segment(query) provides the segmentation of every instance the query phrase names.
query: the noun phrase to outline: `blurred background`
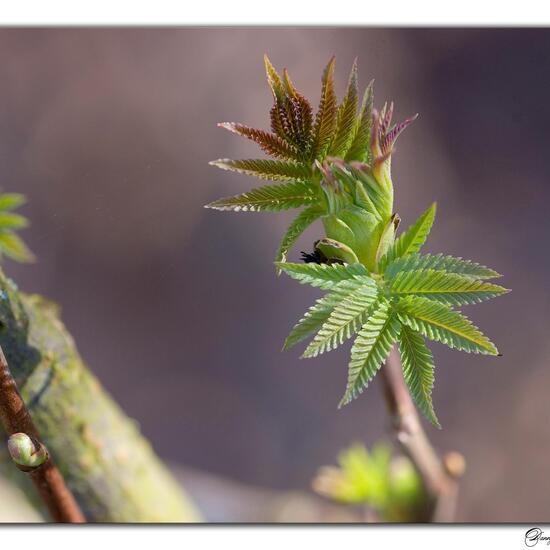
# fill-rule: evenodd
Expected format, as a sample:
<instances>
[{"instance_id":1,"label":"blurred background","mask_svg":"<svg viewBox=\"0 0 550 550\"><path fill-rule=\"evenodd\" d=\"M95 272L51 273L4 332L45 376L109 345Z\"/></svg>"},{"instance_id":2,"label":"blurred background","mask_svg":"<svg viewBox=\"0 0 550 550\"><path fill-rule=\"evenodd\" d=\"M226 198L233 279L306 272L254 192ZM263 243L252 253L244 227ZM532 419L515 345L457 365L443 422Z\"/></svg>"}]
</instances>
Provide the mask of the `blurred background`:
<instances>
[{"instance_id":1,"label":"blurred background","mask_svg":"<svg viewBox=\"0 0 550 550\"><path fill-rule=\"evenodd\" d=\"M6 264L6 271L27 291L42 293L61 304L64 319L87 363L129 415L135 418L160 455L180 473L210 519L251 520L258 507L288 493L308 500L311 480L320 465L333 463L339 450L358 440L370 445L390 434L385 407L376 381L358 401L340 411L336 408L346 383L347 347L313 361L299 360L300 350L279 352L288 330L320 293L274 274L272 262L281 234L294 212L270 215L222 213L203 209L204 203L256 187L256 180L208 167L208 161L219 157L242 158L257 156L255 145L216 127L217 122L234 121L268 129L271 96L264 77L262 56L266 51L277 68L287 67L299 89L317 105L322 69L332 54L337 54L337 90L341 96L353 58L358 55L361 87L375 77L375 103L394 99L398 119L418 112L421 116L400 139L393 164L397 209L406 227L435 199L439 206L435 229L424 250L449 253L483 262L505 275L501 282L514 292L471 310L471 317L498 345L503 358L471 356L433 345L437 366L434 403L444 429L425 428L438 450L460 450L468 460L458 508L458 521L537 522L548 520L550 507L550 409L546 400L550 388L549 351L550 262L544 243L550 232L550 166L548 129L550 122L550 30L308 28L0 29L0 185L4 191L24 192L30 201L23 211L33 223L23 236L39 259L33 266ZM292 257L310 248L322 229L316 225L303 236Z\"/></svg>"}]
</instances>

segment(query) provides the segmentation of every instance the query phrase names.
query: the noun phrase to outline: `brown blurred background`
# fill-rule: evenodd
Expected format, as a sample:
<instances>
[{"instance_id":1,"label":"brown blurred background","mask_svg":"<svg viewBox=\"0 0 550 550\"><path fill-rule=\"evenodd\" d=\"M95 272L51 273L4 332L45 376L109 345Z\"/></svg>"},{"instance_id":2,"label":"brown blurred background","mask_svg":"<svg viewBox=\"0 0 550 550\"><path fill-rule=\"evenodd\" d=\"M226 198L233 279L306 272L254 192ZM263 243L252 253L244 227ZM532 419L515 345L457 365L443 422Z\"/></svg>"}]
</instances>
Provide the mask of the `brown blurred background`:
<instances>
[{"instance_id":1,"label":"brown blurred background","mask_svg":"<svg viewBox=\"0 0 550 550\"><path fill-rule=\"evenodd\" d=\"M548 521L550 514L550 431L548 354L550 261L545 246L550 227L547 205L550 198L550 76L550 30L218 28L126 29L6 29L0 31L0 186L27 194L32 228L23 234L40 261L32 266L5 265L20 287L45 294L61 304L64 318L88 364L168 461L255 486L306 491L318 465L333 463L338 451L357 439L370 445L387 434L387 418L376 382L358 401L338 412L336 406L345 387L347 348L313 361L299 361L299 349L282 354L279 348L292 325L319 293L275 274L271 263L282 232L293 214L266 215L219 213L201 208L206 202L256 186L255 180L209 167L209 159L256 156L255 146L216 127L218 121L236 121L267 128L271 96L264 79L262 56L266 51L279 69L286 65L299 88L317 104L322 66L335 53L340 96L354 57L358 54L361 86L376 77L375 99L395 99L398 118L419 112L421 117L400 139L393 169L397 209L407 226L434 200L439 202L438 220L425 250L469 257L503 272L512 294L470 310L472 318L500 347L502 359L470 356L434 344L437 366L434 400L444 430L426 429L440 450L459 449L469 463L462 485L459 521ZM321 228L310 229L294 252L310 248Z\"/></svg>"}]
</instances>

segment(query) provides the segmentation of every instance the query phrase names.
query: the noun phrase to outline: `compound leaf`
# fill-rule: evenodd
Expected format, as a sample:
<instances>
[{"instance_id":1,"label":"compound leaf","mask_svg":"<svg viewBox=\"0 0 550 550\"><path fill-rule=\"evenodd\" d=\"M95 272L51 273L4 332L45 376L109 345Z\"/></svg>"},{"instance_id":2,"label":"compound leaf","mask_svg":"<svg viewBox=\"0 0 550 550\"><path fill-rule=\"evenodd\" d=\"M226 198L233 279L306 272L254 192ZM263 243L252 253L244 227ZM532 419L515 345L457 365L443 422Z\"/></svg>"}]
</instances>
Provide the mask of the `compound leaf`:
<instances>
[{"instance_id":1,"label":"compound leaf","mask_svg":"<svg viewBox=\"0 0 550 550\"><path fill-rule=\"evenodd\" d=\"M508 292L508 290L500 286L457 274L429 269L402 271L394 277L391 283L390 290L393 295L400 296L410 295L421 296L447 305L458 306L478 303Z\"/></svg>"},{"instance_id":2,"label":"compound leaf","mask_svg":"<svg viewBox=\"0 0 550 550\"><path fill-rule=\"evenodd\" d=\"M347 161L355 160L370 163L371 157L370 147L372 126L373 94L373 87L374 81L371 81L368 86L365 92L361 108L357 122L353 139L345 157Z\"/></svg>"},{"instance_id":3,"label":"compound leaf","mask_svg":"<svg viewBox=\"0 0 550 550\"><path fill-rule=\"evenodd\" d=\"M295 147L275 134L236 123L225 122L217 124L220 127L226 129L238 135L245 137L258 144L263 151L269 155L284 160L299 160L299 152Z\"/></svg>"},{"instance_id":4,"label":"compound leaf","mask_svg":"<svg viewBox=\"0 0 550 550\"><path fill-rule=\"evenodd\" d=\"M353 264L325 264L307 263L303 264L280 262L275 262L276 266L278 267L288 275L302 284L306 284L326 290L332 290L336 284L351 279L358 279L366 283L372 280L368 271L365 266L359 263Z\"/></svg>"},{"instance_id":5,"label":"compound leaf","mask_svg":"<svg viewBox=\"0 0 550 550\"><path fill-rule=\"evenodd\" d=\"M492 355L498 355L498 351L492 342L475 327L470 320L460 313L447 306L422 297L409 296L400 300L397 305L397 314L400 321L429 339L443 343L452 348L471 353L476 353Z\"/></svg>"},{"instance_id":6,"label":"compound leaf","mask_svg":"<svg viewBox=\"0 0 550 550\"><path fill-rule=\"evenodd\" d=\"M438 254L433 255L429 254L422 255L415 253L401 258L397 258L387 265L383 275L389 279L396 277L400 272L406 271L424 269L430 269L444 271L478 279L488 279L501 277L501 275L495 271L477 263L448 255Z\"/></svg>"},{"instance_id":7,"label":"compound leaf","mask_svg":"<svg viewBox=\"0 0 550 550\"><path fill-rule=\"evenodd\" d=\"M0 195L0 210L12 210L26 203L26 199L24 195L17 193L7 193Z\"/></svg>"},{"instance_id":8,"label":"compound leaf","mask_svg":"<svg viewBox=\"0 0 550 550\"><path fill-rule=\"evenodd\" d=\"M371 315L359 333L353 345L351 352L351 360L349 364L347 389L340 403L339 407L347 404L357 397L367 386L389 354L398 337L400 324L398 318L390 309L389 304L385 301L381 301Z\"/></svg>"},{"instance_id":9,"label":"compound leaf","mask_svg":"<svg viewBox=\"0 0 550 550\"><path fill-rule=\"evenodd\" d=\"M313 191L307 185L299 182L260 187L239 195L219 199L207 205L205 207L218 210L249 211L257 212L262 211L279 211L311 204L316 200Z\"/></svg>"},{"instance_id":10,"label":"compound leaf","mask_svg":"<svg viewBox=\"0 0 550 550\"><path fill-rule=\"evenodd\" d=\"M342 302L345 297L364 284L361 280L352 279L338 283L330 293L319 299L315 303L296 324L287 338L282 349L286 350L298 343L319 330L324 323L329 317L335 306Z\"/></svg>"},{"instance_id":11,"label":"compound leaf","mask_svg":"<svg viewBox=\"0 0 550 550\"><path fill-rule=\"evenodd\" d=\"M427 211L423 213L417 221L397 238L392 246L386 255L382 260L382 266L385 266L394 259L418 252L425 242L433 224L436 212L436 203L433 203Z\"/></svg>"},{"instance_id":12,"label":"compound leaf","mask_svg":"<svg viewBox=\"0 0 550 550\"><path fill-rule=\"evenodd\" d=\"M356 124L356 118L358 98L357 73L357 60L355 60L351 70L346 93L337 112L336 126L334 139L330 148L330 155L337 157L344 157L351 143Z\"/></svg>"},{"instance_id":13,"label":"compound leaf","mask_svg":"<svg viewBox=\"0 0 550 550\"><path fill-rule=\"evenodd\" d=\"M339 303L334 308L311 343L303 353L303 357L309 358L334 349L348 339L360 329L368 319L373 304L377 297L377 284L371 279L352 292Z\"/></svg>"},{"instance_id":14,"label":"compound leaf","mask_svg":"<svg viewBox=\"0 0 550 550\"><path fill-rule=\"evenodd\" d=\"M8 229L13 230L25 228L29 225L27 218L18 214L0 210L0 230Z\"/></svg>"},{"instance_id":15,"label":"compound leaf","mask_svg":"<svg viewBox=\"0 0 550 550\"><path fill-rule=\"evenodd\" d=\"M34 255L20 237L14 233L10 232L0 232L0 254L4 254L14 260L24 263L28 263L34 261Z\"/></svg>"},{"instance_id":16,"label":"compound leaf","mask_svg":"<svg viewBox=\"0 0 550 550\"><path fill-rule=\"evenodd\" d=\"M324 158L333 138L336 126L337 101L334 89L334 84L333 79L335 58L333 57L329 62L324 71L322 79L322 87L321 98L313 129L313 141L312 158L317 159L322 159Z\"/></svg>"},{"instance_id":17,"label":"compound leaf","mask_svg":"<svg viewBox=\"0 0 550 550\"><path fill-rule=\"evenodd\" d=\"M399 346L404 378L415 402L423 413L436 427L442 428L436 416L433 406L431 393L434 383L434 371L435 367L432 353L426 345L423 338L408 327L402 324L400 331L399 340Z\"/></svg>"},{"instance_id":18,"label":"compound leaf","mask_svg":"<svg viewBox=\"0 0 550 550\"><path fill-rule=\"evenodd\" d=\"M275 181L298 182L308 182L311 174L310 170L304 164L300 164L289 161L256 159L235 160L227 159L219 159L210 163L211 165L216 166L222 169L241 173L262 179Z\"/></svg>"},{"instance_id":19,"label":"compound leaf","mask_svg":"<svg viewBox=\"0 0 550 550\"><path fill-rule=\"evenodd\" d=\"M264 61L268 83L272 91L273 95L276 100L281 100L285 95L285 89L280 77L270 61L267 55L264 54Z\"/></svg>"}]
</instances>

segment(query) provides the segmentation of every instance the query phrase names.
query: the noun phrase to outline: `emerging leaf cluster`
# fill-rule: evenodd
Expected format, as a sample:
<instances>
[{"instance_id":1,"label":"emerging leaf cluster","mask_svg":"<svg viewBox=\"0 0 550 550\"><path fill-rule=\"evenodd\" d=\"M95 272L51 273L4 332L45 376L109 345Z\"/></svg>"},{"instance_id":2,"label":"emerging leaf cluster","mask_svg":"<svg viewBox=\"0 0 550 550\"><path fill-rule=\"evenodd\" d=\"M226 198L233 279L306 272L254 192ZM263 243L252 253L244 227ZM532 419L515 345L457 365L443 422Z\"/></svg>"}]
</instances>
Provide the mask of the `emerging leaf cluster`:
<instances>
[{"instance_id":1,"label":"emerging leaf cluster","mask_svg":"<svg viewBox=\"0 0 550 550\"><path fill-rule=\"evenodd\" d=\"M356 444L340 452L338 458L338 466L323 466L313 481L313 488L321 495L340 503L356 505L367 505L373 509L386 521L412 521L416 518L408 517L412 511L421 507L425 497L420 479L410 461L403 456L392 459L390 450L386 445L380 444L375 445L370 452L362 444Z\"/></svg>"},{"instance_id":2,"label":"emerging leaf cluster","mask_svg":"<svg viewBox=\"0 0 550 550\"><path fill-rule=\"evenodd\" d=\"M419 254L435 220L435 203L406 231L397 236L400 219L393 209L394 190L391 175L391 160L396 139L416 116L392 126L393 103L385 104L380 113L373 108L373 86L369 84L360 105L357 82L357 66L354 62L343 99L338 103L333 89L334 59L330 60L323 74L320 104L314 117L309 102L297 91L285 69L282 78L265 57L267 77L274 99L271 115L271 133L233 123L222 123L222 127L256 142L273 160L219 160L212 163L218 167L277 182L233 197L218 200L207 206L221 210L248 211L274 211L304 207L286 231L277 254L276 267L298 281L326 291L295 326L285 342L284 350L313 335L303 357L313 357L332 350L353 337L347 387L339 406L349 403L366 388L395 345L399 346L404 377L416 404L434 425L439 426L431 396L434 380L434 361L425 339L440 342L452 348L471 353L498 355L497 349L458 308L498 296L508 290L487 281L500 275L492 270L473 262L445 255ZM306 264L287 263L288 252L304 230L318 218L323 222L325 236L315 242L315 253L306 255Z\"/></svg>"},{"instance_id":3,"label":"emerging leaf cluster","mask_svg":"<svg viewBox=\"0 0 550 550\"><path fill-rule=\"evenodd\" d=\"M274 103L270 113L272 131L266 131L231 122L220 123L219 126L255 142L271 159L215 160L211 164L221 168L280 183L257 188L245 193L211 202L207 207L219 210L246 211L280 211L294 208L305 207L291 224L281 241L276 260L285 261L289 250L306 228L327 212L328 206L322 190L323 168L335 158L360 165L382 164L389 158L394 141L412 119L390 128L393 106L385 107L380 115L373 110L373 82L369 83L360 104L357 77L357 62L353 64L343 99L338 104L334 89L334 57L330 60L323 73L320 102L315 117L310 102L296 89L286 69L279 75L265 55L265 68ZM373 142L373 124L377 140Z\"/></svg>"},{"instance_id":4,"label":"emerging leaf cluster","mask_svg":"<svg viewBox=\"0 0 550 550\"><path fill-rule=\"evenodd\" d=\"M26 201L23 195L16 193L7 193L5 194L0 194L0 257L5 256L19 262L30 262L34 260L34 255L20 237L15 232L25 228L29 225L28 219L23 216L14 212L15 209L23 205Z\"/></svg>"},{"instance_id":5,"label":"emerging leaf cluster","mask_svg":"<svg viewBox=\"0 0 550 550\"><path fill-rule=\"evenodd\" d=\"M492 342L477 329L466 316L454 308L483 301L504 293L508 290L486 280L501 276L492 270L473 262L450 256L425 254L421 256L420 252L434 220L435 203L406 231L394 242L380 262L378 273L369 272L363 264L314 264L278 263L280 268L299 282L326 290L327 294L315 303L293 328L284 345L285 350L314 334L302 357L313 357L334 349L355 335L348 371L348 384L340 406L348 403L359 395L367 386L388 356L395 343L399 346L404 376L415 402L429 420L439 426L433 407L431 395L434 379L434 361L424 339L440 342L452 348L472 353L498 355L498 351Z\"/></svg>"}]
</instances>

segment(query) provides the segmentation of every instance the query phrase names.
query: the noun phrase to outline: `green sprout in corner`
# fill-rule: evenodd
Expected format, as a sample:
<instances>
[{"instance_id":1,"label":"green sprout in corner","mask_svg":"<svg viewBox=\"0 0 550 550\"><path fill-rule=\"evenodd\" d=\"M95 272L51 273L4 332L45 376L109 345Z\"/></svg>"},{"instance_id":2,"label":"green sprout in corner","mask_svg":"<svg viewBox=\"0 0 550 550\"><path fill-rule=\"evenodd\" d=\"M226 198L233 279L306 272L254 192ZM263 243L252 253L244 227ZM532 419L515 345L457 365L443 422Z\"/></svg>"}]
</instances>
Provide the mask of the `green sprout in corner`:
<instances>
[{"instance_id":1,"label":"green sprout in corner","mask_svg":"<svg viewBox=\"0 0 550 550\"><path fill-rule=\"evenodd\" d=\"M436 207L433 203L408 230L397 235L400 219L393 209L394 190L391 175L392 155L397 138L416 117L392 125L393 104L385 104L379 113L373 107L372 81L359 104L356 63L354 63L343 100L338 105L333 86L334 58L329 62L323 74L320 104L315 117L309 102L297 91L286 70L281 77L265 57L267 77L275 102L271 110L271 133L234 123L224 123L220 126L256 142L273 160L219 160L212 163L218 167L277 182L208 204L209 208L238 211L278 211L304 207L285 232L276 257L276 268L302 283L326 291L295 325L283 346L287 349L308 337L314 337L302 356L313 357L334 349L356 335L351 351L346 391L339 406L348 404L364 390L383 364L396 342L399 347L404 378L417 405L431 422L439 427L431 397L434 380L434 359L424 340L434 340L461 351L497 356L497 348L457 308L495 297L509 290L486 281L501 275L477 263L441 254L419 254L434 223ZM326 236L316 241L314 253L304 254L305 264L287 263L289 250L306 228L319 218L323 224Z\"/></svg>"},{"instance_id":2,"label":"green sprout in corner","mask_svg":"<svg viewBox=\"0 0 550 550\"><path fill-rule=\"evenodd\" d=\"M22 194L14 193L0 194L0 257L5 256L10 258L16 261L26 263L34 261L34 256L22 239L15 232L25 228L29 225L27 218L12 211L26 203L26 199Z\"/></svg>"},{"instance_id":3,"label":"green sprout in corner","mask_svg":"<svg viewBox=\"0 0 550 550\"><path fill-rule=\"evenodd\" d=\"M320 495L338 503L357 506L362 505L367 506L374 510L383 521L413 521L417 519L414 514L421 510L426 497L419 477L409 459L402 456L392 457L390 447L378 442L369 453L364 445L357 443L340 452L338 456L338 466L324 466L320 468L312 483L313 489Z\"/></svg>"}]
</instances>

